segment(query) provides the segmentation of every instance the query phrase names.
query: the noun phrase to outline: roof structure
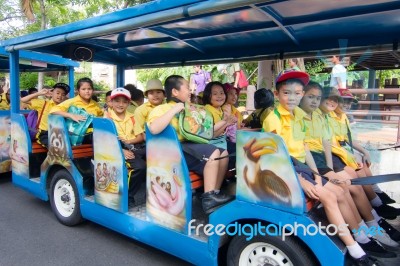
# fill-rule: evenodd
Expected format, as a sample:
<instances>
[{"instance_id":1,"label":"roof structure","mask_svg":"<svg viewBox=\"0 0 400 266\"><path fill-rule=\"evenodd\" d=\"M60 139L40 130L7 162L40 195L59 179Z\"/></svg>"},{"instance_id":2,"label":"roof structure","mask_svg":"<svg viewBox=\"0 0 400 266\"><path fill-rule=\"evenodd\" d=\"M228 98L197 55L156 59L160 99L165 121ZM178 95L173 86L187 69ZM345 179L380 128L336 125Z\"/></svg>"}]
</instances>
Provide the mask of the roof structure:
<instances>
[{"instance_id":1,"label":"roof structure","mask_svg":"<svg viewBox=\"0 0 400 266\"><path fill-rule=\"evenodd\" d=\"M68 67L78 67L79 63L76 62L69 59L66 59L59 56L45 54L41 53L25 51L21 51L20 58L20 71L25 72L50 71L59 71L68 70ZM2 47L0 47L0 72L9 72L9 53Z\"/></svg>"},{"instance_id":2,"label":"roof structure","mask_svg":"<svg viewBox=\"0 0 400 266\"><path fill-rule=\"evenodd\" d=\"M117 64L125 68L143 68L254 60L302 57L319 57L334 54L350 55L355 53L359 56L371 52L394 52L398 60L397 50L400 33L400 1L392 0L344 0L340 1L298 0L287 1L279 0L159 0L142 5L43 31L0 42L0 46L6 47L7 51L20 50L31 50L65 56L77 59L92 59L97 62Z\"/></svg>"}]
</instances>

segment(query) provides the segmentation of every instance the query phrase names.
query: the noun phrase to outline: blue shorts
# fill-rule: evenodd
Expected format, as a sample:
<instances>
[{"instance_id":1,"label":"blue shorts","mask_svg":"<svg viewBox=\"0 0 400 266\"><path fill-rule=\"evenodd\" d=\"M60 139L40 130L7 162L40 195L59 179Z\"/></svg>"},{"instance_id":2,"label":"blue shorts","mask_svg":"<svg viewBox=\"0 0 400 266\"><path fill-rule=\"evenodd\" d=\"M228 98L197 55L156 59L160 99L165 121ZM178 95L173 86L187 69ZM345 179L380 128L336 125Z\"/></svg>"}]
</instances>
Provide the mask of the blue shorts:
<instances>
[{"instance_id":1,"label":"blue shorts","mask_svg":"<svg viewBox=\"0 0 400 266\"><path fill-rule=\"evenodd\" d=\"M298 163L298 161L292 159L292 160L296 173L301 174L301 176L314 185L316 185L317 184L314 178L313 171L305 164ZM325 178L321 177L322 181L322 185L324 185L328 182Z\"/></svg>"},{"instance_id":2,"label":"blue shorts","mask_svg":"<svg viewBox=\"0 0 400 266\"><path fill-rule=\"evenodd\" d=\"M185 158L189 171L192 171L202 176L203 176L204 169L205 165L208 162L205 160L200 160L198 155L204 156L205 158L209 158L214 151L218 149L221 153L225 150L220 148L219 148L211 144L204 144L188 142L182 142L181 145L186 147L183 151L183 154ZM192 153L186 151L190 151L190 150L195 151Z\"/></svg>"}]
</instances>

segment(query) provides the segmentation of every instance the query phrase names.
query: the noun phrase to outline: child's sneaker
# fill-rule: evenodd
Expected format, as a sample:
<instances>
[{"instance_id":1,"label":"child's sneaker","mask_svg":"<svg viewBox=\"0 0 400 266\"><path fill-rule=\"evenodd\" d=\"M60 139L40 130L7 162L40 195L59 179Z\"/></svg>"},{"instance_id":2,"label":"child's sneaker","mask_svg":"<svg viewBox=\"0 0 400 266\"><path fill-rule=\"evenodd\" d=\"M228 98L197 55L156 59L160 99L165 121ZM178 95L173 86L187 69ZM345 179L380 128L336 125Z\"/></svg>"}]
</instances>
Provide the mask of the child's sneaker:
<instances>
[{"instance_id":1,"label":"child's sneaker","mask_svg":"<svg viewBox=\"0 0 400 266\"><path fill-rule=\"evenodd\" d=\"M396 229L384 219L383 218L378 221L378 225L383 228L388 235L389 235L392 240L396 241L400 241L400 232Z\"/></svg>"},{"instance_id":2,"label":"child's sneaker","mask_svg":"<svg viewBox=\"0 0 400 266\"><path fill-rule=\"evenodd\" d=\"M379 193L377 191L376 193L381 200L384 204L390 204L395 203L397 202L393 199L389 197L387 193L383 192Z\"/></svg>"},{"instance_id":3,"label":"child's sneaker","mask_svg":"<svg viewBox=\"0 0 400 266\"><path fill-rule=\"evenodd\" d=\"M399 214L399 210L398 209L388 205L382 204L384 205L382 205L378 207L374 207L375 211L377 212L379 216L383 217L383 218L391 220L396 219Z\"/></svg>"},{"instance_id":4,"label":"child's sneaker","mask_svg":"<svg viewBox=\"0 0 400 266\"><path fill-rule=\"evenodd\" d=\"M361 247L368 255L377 257L386 258L393 258L397 257L396 253L389 251L384 248L378 243L373 239L370 239L370 241L366 243L358 243Z\"/></svg>"},{"instance_id":5,"label":"child's sneaker","mask_svg":"<svg viewBox=\"0 0 400 266\"><path fill-rule=\"evenodd\" d=\"M379 264L375 261L377 260L372 260L372 259L367 256L369 255L365 255L358 259L353 259L353 264L351 265L358 266L379 266Z\"/></svg>"},{"instance_id":6,"label":"child's sneaker","mask_svg":"<svg viewBox=\"0 0 400 266\"><path fill-rule=\"evenodd\" d=\"M392 240L386 232L378 232L372 237L377 241L385 246L394 247L398 247L399 245L400 244Z\"/></svg>"}]
</instances>

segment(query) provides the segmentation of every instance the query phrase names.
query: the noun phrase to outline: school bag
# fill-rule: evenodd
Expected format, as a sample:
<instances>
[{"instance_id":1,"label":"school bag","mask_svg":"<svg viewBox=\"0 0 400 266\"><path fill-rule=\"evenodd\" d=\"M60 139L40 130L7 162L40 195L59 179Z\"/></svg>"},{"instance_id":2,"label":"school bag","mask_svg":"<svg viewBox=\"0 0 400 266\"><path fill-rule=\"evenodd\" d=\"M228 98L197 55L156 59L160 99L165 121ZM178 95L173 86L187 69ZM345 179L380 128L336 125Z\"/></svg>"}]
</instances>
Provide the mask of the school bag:
<instances>
[{"instance_id":1,"label":"school bag","mask_svg":"<svg viewBox=\"0 0 400 266\"><path fill-rule=\"evenodd\" d=\"M39 127L42 116L46 106L47 102L45 101L41 112L39 116L37 110L31 110L28 114L26 119L30 138L33 142L36 138L36 135L38 131L38 127Z\"/></svg>"},{"instance_id":2,"label":"school bag","mask_svg":"<svg viewBox=\"0 0 400 266\"><path fill-rule=\"evenodd\" d=\"M182 111L179 116L179 129L182 136L189 141L196 143L201 143L205 144L210 142L213 137L214 132L213 121L213 117L211 113L205 109L204 105L189 104L185 104L185 107Z\"/></svg>"},{"instance_id":3,"label":"school bag","mask_svg":"<svg viewBox=\"0 0 400 266\"><path fill-rule=\"evenodd\" d=\"M261 120L261 116L263 113L268 107L263 108L260 112L257 116L255 112L251 113L252 119L249 123L250 128L260 128L262 127Z\"/></svg>"},{"instance_id":4,"label":"school bag","mask_svg":"<svg viewBox=\"0 0 400 266\"><path fill-rule=\"evenodd\" d=\"M71 119L66 119L66 127L69 134L70 142L71 140L71 145L78 145L82 144L83 139L86 134L87 130L92 122L93 120L93 115L87 113L86 109L76 107L76 106L71 105L68 110L68 113L76 114L85 116L87 120L79 122L76 122Z\"/></svg>"}]
</instances>

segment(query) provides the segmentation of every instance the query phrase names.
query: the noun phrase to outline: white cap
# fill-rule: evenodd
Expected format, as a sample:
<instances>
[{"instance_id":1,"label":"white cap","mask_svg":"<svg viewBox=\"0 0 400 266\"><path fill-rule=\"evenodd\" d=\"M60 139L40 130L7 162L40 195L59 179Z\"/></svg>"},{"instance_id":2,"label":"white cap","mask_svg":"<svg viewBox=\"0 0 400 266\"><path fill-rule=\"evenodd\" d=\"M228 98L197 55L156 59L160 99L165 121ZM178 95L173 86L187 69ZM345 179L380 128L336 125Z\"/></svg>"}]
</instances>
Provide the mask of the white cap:
<instances>
[{"instance_id":1,"label":"white cap","mask_svg":"<svg viewBox=\"0 0 400 266\"><path fill-rule=\"evenodd\" d=\"M123 96L130 100L131 100L131 95L129 91L124 88L117 88L113 90L112 90L110 98L113 99L119 96Z\"/></svg>"}]
</instances>

